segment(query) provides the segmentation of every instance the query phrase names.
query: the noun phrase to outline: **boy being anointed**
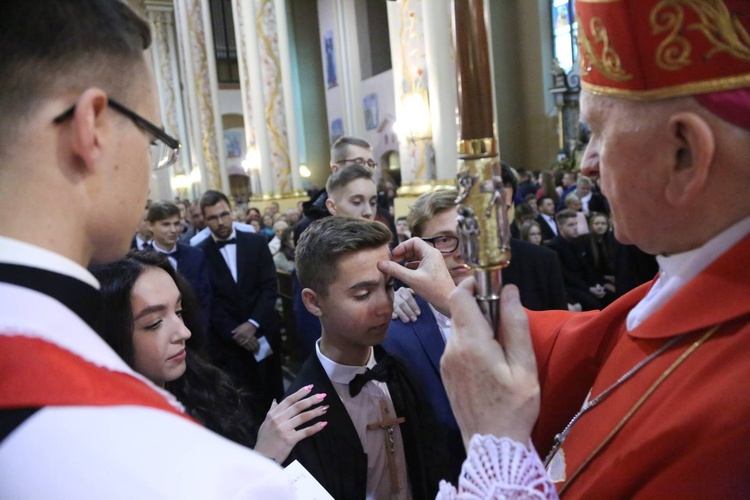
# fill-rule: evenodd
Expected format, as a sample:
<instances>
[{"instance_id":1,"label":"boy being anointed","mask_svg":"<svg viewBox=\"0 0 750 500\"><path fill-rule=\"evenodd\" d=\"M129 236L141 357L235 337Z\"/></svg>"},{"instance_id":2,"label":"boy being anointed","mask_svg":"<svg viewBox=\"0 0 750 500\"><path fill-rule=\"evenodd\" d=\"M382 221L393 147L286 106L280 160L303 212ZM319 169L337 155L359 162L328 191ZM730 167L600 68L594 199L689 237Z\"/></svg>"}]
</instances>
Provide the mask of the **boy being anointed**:
<instances>
[{"instance_id":1,"label":"boy being anointed","mask_svg":"<svg viewBox=\"0 0 750 500\"><path fill-rule=\"evenodd\" d=\"M414 378L409 375L403 363L387 354L379 345L384 339L389 326L393 309L393 281L376 267L380 260L390 260L389 246L392 236L388 228L379 222L345 217L329 217L315 222L302 234L296 252L297 273L303 288L302 297L306 308L321 320L322 336L288 391L314 383L316 390L328 394L326 401L330 406L326 414L309 424L325 419L329 425L321 432L297 444L290 458L299 460L334 498L435 498L440 478L447 477L445 442Z\"/></svg>"}]
</instances>

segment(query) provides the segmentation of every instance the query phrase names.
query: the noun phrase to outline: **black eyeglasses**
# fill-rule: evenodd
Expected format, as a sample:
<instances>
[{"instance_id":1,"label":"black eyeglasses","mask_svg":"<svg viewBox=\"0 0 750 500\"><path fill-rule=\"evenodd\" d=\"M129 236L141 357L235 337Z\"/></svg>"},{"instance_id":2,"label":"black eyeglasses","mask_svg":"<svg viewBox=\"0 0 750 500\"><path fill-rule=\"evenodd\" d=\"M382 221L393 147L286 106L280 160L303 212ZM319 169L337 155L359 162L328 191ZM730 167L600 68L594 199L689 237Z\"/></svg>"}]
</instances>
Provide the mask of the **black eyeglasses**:
<instances>
[{"instance_id":1,"label":"black eyeglasses","mask_svg":"<svg viewBox=\"0 0 750 500\"><path fill-rule=\"evenodd\" d=\"M444 235L439 235L434 237L422 238L421 239L434 247L442 253L446 253L445 254L454 252L458 247L459 243L459 239L457 237Z\"/></svg>"},{"instance_id":2,"label":"black eyeglasses","mask_svg":"<svg viewBox=\"0 0 750 500\"><path fill-rule=\"evenodd\" d=\"M152 137L151 144L151 148L152 166L154 170L161 169L173 165L178 158L181 147L180 141L172 137L158 127L123 105L111 99L108 99L108 106L129 118L139 128ZM69 119L74 115L75 104L67 110L52 120L55 124L59 124Z\"/></svg>"},{"instance_id":3,"label":"black eyeglasses","mask_svg":"<svg viewBox=\"0 0 750 500\"><path fill-rule=\"evenodd\" d=\"M369 159L365 160L364 158L358 157L359 158L347 159L336 162L338 165L349 163L357 163L365 165L371 168L376 168L377 164L373 159Z\"/></svg>"}]
</instances>

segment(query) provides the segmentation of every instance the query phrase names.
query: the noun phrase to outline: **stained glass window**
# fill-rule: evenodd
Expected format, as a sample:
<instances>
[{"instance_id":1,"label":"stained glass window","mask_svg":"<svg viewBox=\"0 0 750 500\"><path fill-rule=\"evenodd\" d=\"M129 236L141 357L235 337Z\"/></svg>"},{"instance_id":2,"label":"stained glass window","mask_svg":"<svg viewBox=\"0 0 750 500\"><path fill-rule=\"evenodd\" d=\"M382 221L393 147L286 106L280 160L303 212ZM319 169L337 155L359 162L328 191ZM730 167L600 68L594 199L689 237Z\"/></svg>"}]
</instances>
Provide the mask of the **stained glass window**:
<instances>
[{"instance_id":1,"label":"stained glass window","mask_svg":"<svg viewBox=\"0 0 750 500\"><path fill-rule=\"evenodd\" d=\"M575 18L574 5L574 0L551 0L553 40L554 48L554 57L558 60L560 65L566 72L570 71L578 59L577 32L578 25Z\"/></svg>"}]
</instances>

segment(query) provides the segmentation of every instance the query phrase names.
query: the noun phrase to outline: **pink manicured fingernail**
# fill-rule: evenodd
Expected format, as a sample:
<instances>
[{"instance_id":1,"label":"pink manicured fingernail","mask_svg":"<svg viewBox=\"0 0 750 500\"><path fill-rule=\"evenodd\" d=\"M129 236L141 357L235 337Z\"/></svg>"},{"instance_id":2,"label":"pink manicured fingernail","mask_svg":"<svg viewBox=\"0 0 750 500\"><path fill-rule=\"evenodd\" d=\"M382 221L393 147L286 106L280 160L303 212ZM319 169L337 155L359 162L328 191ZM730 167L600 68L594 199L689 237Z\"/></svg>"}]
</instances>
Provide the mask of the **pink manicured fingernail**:
<instances>
[{"instance_id":1,"label":"pink manicured fingernail","mask_svg":"<svg viewBox=\"0 0 750 500\"><path fill-rule=\"evenodd\" d=\"M320 400L324 399L326 397L326 393L318 393L320 394L316 394L315 397Z\"/></svg>"},{"instance_id":2,"label":"pink manicured fingernail","mask_svg":"<svg viewBox=\"0 0 750 500\"><path fill-rule=\"evenodd\" d=\"M321 429L322 428L327 427L328 423L327 421L322 421L324 422L320 422Z\"/></svg>"},{"instance_id":3,"label":"pink manicured fingernail","mask_svg":"<svg viewBox=\"0 0 750 500\"><path fill-rule=\"evenodd\" d=\"M313 387L313 384L309 384L311 385L306 386L303 388L304 390L309 392Z\"/></svg>"},{"instance_id":4,"label":"pink manicured fingernail","mask_svg":"<svg viewBox=\"0 0 750 500\"><path fill-rule=\"evenodd\" d=\"M321 407L321 411L324 413L327 412L330 406L328 405Z\"/></svg>"}]
</instances>

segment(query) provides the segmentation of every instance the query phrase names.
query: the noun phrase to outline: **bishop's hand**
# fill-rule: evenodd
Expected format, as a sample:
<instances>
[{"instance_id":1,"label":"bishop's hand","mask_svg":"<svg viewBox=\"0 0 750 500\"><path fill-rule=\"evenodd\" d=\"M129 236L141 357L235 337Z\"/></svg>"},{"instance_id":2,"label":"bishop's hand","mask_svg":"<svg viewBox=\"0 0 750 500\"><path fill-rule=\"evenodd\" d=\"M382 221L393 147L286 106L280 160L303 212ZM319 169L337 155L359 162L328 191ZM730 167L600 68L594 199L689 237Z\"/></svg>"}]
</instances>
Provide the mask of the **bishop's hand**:
<instances>
[{"instance_id":1,"label":"bishop's hand","mask_svg":"<svg viewBox=\"0 0 750 500\"><path fill-rule=\"evenodd\" d=\"M505 286L501 293L500 311L503 346L498 343L495 335L476 303L473 278L466 278L450 295L450 307L452 315L452 328L441 363L443 381L466 446L474 434L490 434L500 437L508 437L520 443L526 444L539 413L540 401L540 390L535 356L530 335L527 316L521 305L517 288L512 285Z\"/></svg>"}]
</instances>

